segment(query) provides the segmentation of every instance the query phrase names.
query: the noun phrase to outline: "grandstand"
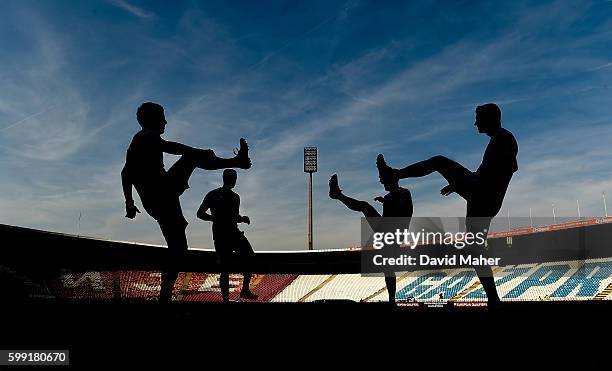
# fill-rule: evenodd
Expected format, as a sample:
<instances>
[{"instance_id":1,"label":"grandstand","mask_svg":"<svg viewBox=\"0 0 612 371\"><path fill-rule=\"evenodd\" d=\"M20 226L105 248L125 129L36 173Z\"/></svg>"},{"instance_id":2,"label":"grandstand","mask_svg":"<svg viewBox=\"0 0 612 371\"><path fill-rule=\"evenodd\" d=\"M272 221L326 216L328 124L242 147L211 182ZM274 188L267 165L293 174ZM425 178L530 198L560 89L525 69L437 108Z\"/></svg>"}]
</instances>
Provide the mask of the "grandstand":
<instances>
[{"instance_id":1,"label":"grandstand","mask_svg":"<svg viewBox=\"0 0 612 371\"><path fill-rule=\"evenodd\" d=\"M160 286L160 264L165 259L165 247L89 238L2 225L0 229L4 241L10 241L0 252L3 296L12 295L25 300L69 300L78 301L157 300ZM606 245L612 226L612 218L601 218L547 226L490 233L487 245L510 264L493 269L502 302L553 301L612 301L612 255ZM326 301L387 302L384 277L360 275L360 254L365 253L357 249L330 251L267 252L257 254L253 266L255 274L251 283L252 291L259 296L259 301L277 303L301 303ZM487 301L473 268L457 268L436 270L401 272L397 274L397 300L401 303L443 303L456 306ZM221 302L218 268L214 251L191 250L181 266L182 272L176 282L173 300L177 302ZM241 285L242 274L231 275L231 299L238 300L238 289ZM556 249L546 248L551 244L542 244L543 239L556 241Z\"/></svg>"}]
</instances>

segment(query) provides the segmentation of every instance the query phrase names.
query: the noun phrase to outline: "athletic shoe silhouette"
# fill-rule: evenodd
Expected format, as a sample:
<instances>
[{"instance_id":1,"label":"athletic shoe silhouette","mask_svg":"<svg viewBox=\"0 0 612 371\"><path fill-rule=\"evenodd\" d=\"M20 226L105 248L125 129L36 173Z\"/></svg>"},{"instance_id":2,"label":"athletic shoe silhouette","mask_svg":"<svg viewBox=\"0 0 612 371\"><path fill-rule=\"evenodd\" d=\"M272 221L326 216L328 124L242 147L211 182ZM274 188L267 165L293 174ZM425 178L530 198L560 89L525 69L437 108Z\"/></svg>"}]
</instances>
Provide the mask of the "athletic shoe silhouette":
<instances>
[{"instance_id":1,"label":"athletic shoe silhouette","mask_svg":"<svg viewBox=\"0 0 612 371\"><path fill-rule=\"evenodd\" d=\"M341 197L342 193L341 189L339 188L337 174L333 174L330 179L329 182L329 189L330 187L329 193L329 197L333 199L337 199Z\"/></svg>"},{"instance_id":2,"label":"athletic shoe silhouette","mask_svg":"<svg viewBox=\"0 0 612 371\"><path fill-rule=\"evenodd\" d=\"M235 153L239 163L238 167L242 169L248 169L252 166L251 161L248 153L249 149L246 141L244 138L240 138L240 147L236 153Z\"/></svg>"}]
</instances>

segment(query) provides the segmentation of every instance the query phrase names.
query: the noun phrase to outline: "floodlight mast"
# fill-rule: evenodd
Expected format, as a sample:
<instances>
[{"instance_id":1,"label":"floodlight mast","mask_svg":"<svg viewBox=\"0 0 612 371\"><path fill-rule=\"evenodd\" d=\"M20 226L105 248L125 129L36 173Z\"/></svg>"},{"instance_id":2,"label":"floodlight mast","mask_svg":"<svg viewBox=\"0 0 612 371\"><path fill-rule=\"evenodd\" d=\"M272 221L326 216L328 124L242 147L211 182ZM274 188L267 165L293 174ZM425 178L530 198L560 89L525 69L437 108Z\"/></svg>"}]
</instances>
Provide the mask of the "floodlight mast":
<instances>
[{"instance_id":1,"label":"floodlight mast","mask_svg":"<svg viewBox=\"0 0 612 371\"><path fill-rule=\"evenodd\" d=\"M313 250L313 216L312 193L312 174L317 171L317 147L304 147L304 172L309 173L309 188L308 211L308 250Z\"/></svg>"}]
</instances>

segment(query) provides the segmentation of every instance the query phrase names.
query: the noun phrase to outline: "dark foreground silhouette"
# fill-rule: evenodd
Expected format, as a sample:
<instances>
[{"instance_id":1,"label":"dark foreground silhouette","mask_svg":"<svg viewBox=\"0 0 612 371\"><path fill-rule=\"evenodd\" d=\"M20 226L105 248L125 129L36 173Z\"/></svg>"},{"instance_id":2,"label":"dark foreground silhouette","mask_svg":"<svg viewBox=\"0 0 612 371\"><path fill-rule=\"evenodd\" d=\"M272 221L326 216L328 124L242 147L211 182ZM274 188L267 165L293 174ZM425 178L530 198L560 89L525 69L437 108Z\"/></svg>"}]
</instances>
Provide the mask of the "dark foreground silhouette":
<instances>
[{"instance_id":1,"label":"dark foreground silhouette","mask_svg":"<svg viewBox=\"0 0 612 371\"><path fill-rule=\"evenodd\" d=\"M167 266L162 272L160 299L161 303L171 301L174 284L179 272L175 267L188 248L185 230L188 224L183 215L179 199L183 192L189 188L188 179L196 168L211 170L236 167L246 169L252 167L248 154L248 147L245 139L240 139L240 148L234 158L218 158L212 150L193 148L183 144L167 141L161 138L167 124L163 107L157 103L148 102L142 104L137 111L137 121L143 129L135 134L127 151L126 162L121 174L123 190L126 203L126 217L133 219L139 211L132 197L132 186L135 187L145 211L158 222L169 249L170 255ZM182 156L167 172L164 167L163 152Z\"/></svg>"},{"instance_id":2,"label":"dark foreground silhouette","mask_svg":"<svg viewBox=\"0 0 612 371\"><path fill-rule=\"evenodd\" d=\"M207 193L197 213L198 218L212 222L212 230L215 248L221 268L220 283L224 303L229 301L229 279L228 264L232 261L234 252L244 261L253 257L254 252L243 232L239 230L237 224L242 223L250 224L249 216L241 216L239 212L240 196L232 190L236 186L237 174L234 169L226 169L223 173L223 186ZM250 290L251 273L245 271L240 297L244 299L258 299Z\"/></svg>"},{"instance_id":3,"label":"dark foreground silhouette","mask_svg":"<svg viewBox=\"0 0 612 371\"><path fill-rule=\"evenodd\" d=\"M443 156L435 156L429 159L409 165L401 169L394 169L388 166L381 157L380 171L383 178L391 180L395 180L413 177L422 177L437 171L450 183L439 191L442 195L447 196L455 192L467 201L466 224L466 231L474 233L488 231L492 218L496 216L500 209L509 184L513 175L518 169L517 157L518 151L518 145L512 133L501 126L501 111L497 105L490 103L476 107L476 116L475 125L480 133L486 134L490 139L481 163L476 171L472 172L458 163ZM499 301L491 267L474 267L491 305L496 305ZM484 252L484 246L479 246L480 252Z\"/></svg>"},{"instance_id":4,"label":"dark foreground silhouette","mask_svg":"<svg viewBox=\"0 0 612 371\"><path fill-rule=\"evenodd\" d=\"M411 194L409 190L399 186L398 179L389 179L383 178L380 166L385 164L382 155L379 155L377 159L377 166L379 169L379 178L385 189L388 193L382 197L376 197L374 200L382 203L383 207L382 217L412 217L413 211L413 206ZM338 200L351 210L361 212L367 218L376 218L381 216L374 206L365 201L354 199L343 194L339 186L337 175L333 174L329 181L329 194L330 198ZM395 304L396 286L396 280L395 276L389 276L385 275L385 281L390 303Z\"/></svg>"}]
</instances>

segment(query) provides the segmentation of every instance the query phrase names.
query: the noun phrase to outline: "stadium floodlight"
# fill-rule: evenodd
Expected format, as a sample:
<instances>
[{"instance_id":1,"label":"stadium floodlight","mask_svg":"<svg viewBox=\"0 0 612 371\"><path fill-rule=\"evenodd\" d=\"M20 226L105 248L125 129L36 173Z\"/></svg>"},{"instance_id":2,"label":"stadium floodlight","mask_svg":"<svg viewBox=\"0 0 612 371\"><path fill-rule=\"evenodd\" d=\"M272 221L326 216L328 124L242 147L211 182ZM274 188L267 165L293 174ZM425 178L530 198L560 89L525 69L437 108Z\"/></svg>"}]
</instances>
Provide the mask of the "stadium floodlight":
<instances>
[{"instance_id":1,"label":"stadium floodlight","mask_svg":"<svg viewBox=\"0 0 612 371\"><path fill-rule=\"evenodd\" d=\"M304 172L308 173L312 173L317 172L317 147L305 147L304 150Z\"/></svg>"},{"instance_id":2,"label":"stadium floodlight","mask_svg":"<svg viewBox=\"0 0 612 371\"><path fill-rule=\"evenodd\" d=\"M317 147L304 147L304 172L309 173L309 190L308 213L308 249L313 251L313 228L312 195L312 174L317 171Z\"/></svg>"}]
</instances>

